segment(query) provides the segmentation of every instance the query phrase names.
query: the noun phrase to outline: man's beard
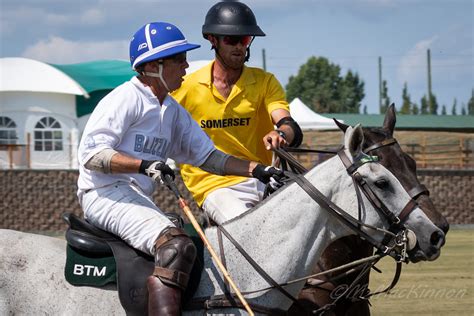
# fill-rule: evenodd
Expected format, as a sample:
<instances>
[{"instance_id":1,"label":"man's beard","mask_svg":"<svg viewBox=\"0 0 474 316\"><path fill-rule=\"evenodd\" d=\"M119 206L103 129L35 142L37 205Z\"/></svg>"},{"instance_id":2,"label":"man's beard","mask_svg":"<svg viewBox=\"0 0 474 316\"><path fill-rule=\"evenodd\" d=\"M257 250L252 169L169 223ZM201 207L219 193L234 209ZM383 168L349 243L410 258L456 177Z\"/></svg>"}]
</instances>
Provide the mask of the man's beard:
<instances>
[{"instance_id":1,"label":"man's beard","mask_svg":"<svg viewBox=\"0 0 474 316\"><path fill-rule=\"evenodd\" d=\"M245 55L243 56L233 56L224 60L226 65L230 68L236 70L240 69L243 67L245 60Z\"/></svg>"}]
</instances>

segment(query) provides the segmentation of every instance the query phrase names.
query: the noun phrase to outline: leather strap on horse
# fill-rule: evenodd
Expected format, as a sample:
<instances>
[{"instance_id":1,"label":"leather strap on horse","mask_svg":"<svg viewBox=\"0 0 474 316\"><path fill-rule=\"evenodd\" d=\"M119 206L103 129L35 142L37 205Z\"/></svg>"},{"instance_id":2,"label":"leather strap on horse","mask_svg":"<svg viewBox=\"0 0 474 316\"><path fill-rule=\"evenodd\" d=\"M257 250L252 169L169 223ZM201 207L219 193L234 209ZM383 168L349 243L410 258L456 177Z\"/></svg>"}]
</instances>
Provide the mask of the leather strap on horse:
<instances>
[{"instance_id":1,"label":"leather strap on horse","mask_svg":"<svg viewBox=\"0 0 474 316\"><path fill-rule=\"evenodd\" d=\"M224 235L229 239L236 248L242 255L252 266L269 284L273 286L284 295L290 299L293 303L300 307L300 304L296 298L287 291L279 284L259 266L254 260L238 243L227 231L223 226L219 225L217 229L221 230Z\"/></svg>"},{"instance_id":2,"label":"leather strap on horse","mask_svg":"<svg viewBox=\"0 0 474 316\"><path fill-rule=\"evenodd\" d=\"M393 214L377 196L373 191L366 181L361 177L359 173L354 171L362 164L360 163L351 163L343 151L342 150L338 152L338 155L343 162L346 168L348 173L356 180L359 186L362 190L370 202L376 210L382 212L385 217L389 222L393 226L397 226L416 208L417 204L415 200L410 199L401 212L398 217Z\"/></svg>"},{"instance_id":3,"label":"leather strap on horse","mask_svg":"<svg viewBox=\"0 0 474 316\"><path fill-rule=\"evenodd\" d=\"M416 199L421 195L425 195L429 196L430 194L430 193L426 186L422 184L420 184L408 191L408 193L412 199Z\"/></svg>"},{"instance_id":4,"label":"leather strap on horse","mask_svg":"<svg viewBox=\"0 0 474 316\"><path fill-rule=\"evenodd\" d=\"M190 303L185 306L185 310L195 310L203 308L206 310L216 309L223 308L235 308L244 309L243 304L237 299L236 295L231 294L233 300L229 300L226 296L222 295L218 295L210 297L206 297L194 298ZM269 315L282 316L287 315L286 311L281 309L268 307L260 305L253 303L249 303L252 310L261 314Z\"/></svg>"},{"instance_id":5,"label":"leather strap on horse","mask_svg":"<svg viewBox=\"0 0 474 316\"><path fill-rule=\"evenodd\" d=\"M304 176L300 175L296 175L286 171L285 175L296 182L311 198L317 202L320 206L329 211L330 214L335 216L351 230L365 239L375 247L381 251L385 253L386 247L369 235L362 230L358 228L356 224L360 225L364 225L364 224L347 213L325 197L322 193L307 180Z\"/></svg>"},{"instance_id":6,"label":"leather strap on horse","mask_svg":"<svg viewBox=\"0 0 474 316\"><path fill-rule=\"evenodd\" d=\"M286 164L287 159L291 167L294 163L300 164L291 155L285 154L285 152L308 153L314 153L331 154L336 155L338 151L330 150L320 150L305 148L284 148L284 150L276 150L277 155L282 159L282 162ZM429 197L430 193L426 186L420 183L408 191L408 193L412 199L417 199L421 195L428 195ZM363 152L369 154L370 152L386 146L398 144L397 140L394 138L390 138L374 144L363 150ZM302 173L300 172L296 172L293 167L291 169L297 173ZM284 154L285 158L282 158Z\"/></svg>"},{"instance_id":7,"label":"leather strap on horse","mask_svg":"<svg viewBox=\"0 0 474 316\"><path fill-rule=\"evenodd\" d=\"M400 262L396 262L396 269L394 277L392 280L391 284L386 288L383 290L372 293L370 293L364 297L362 298L364 299L368 299L373 296L376 295L388 292L395 287L395 286L398 282L401 274L402 268L402 263Z\"/></svg>"},{"instance_id":8,"label":"leather strap on horse","mask_svg":"<svg viewBox=\"0 0 474 316\"><path fill-rule=\"evenodd\" d=\"M399 221L404 221L409 215L418 205L416 201L412 199L409 200L409 201L402 210L398 216L398 218L401 220Z\"/></svg>"},{"instance_id":9,"label":"leather strap on horse","mask_svg":"<svg viewBox=\"0 0 474 316\"><path fill-rule=\"evenodd\" d=\"M397 143L396 139L392 138L391 138L384 140L378 143L373 144L375 145L370 146L364 150L363 151L364 153L368 153L373 150L378 149L378 148L390 145L395 144Z\"/></svg>"},{"instance_id":10,"label":"leather strap on horse","mask_svg":"<svg viewBox=\"0 0 474 316\"><path fill-rule=\"evenodd\" d=\"M217 232L220 254L221 252L221 261L225 266L225 259L222 238L221 234L223 233L236 248L252 266L272 287L277 289L291 300L299 307L303 308L295 297L294 297L264 271L242 247L227 231L223 226L217 224ZM244 308L243 304L237 300L235 295L229 292L227 282L224 281L224 295L220 295L211 297L195 298L185 307L192 310L204 307L205 309L222 308ZM280 309L270 308L252 303L249 303L253 311L270 315L286 315L286 312Z\"/></svg>"},{"instance_id":11,"label":"leather strap on horse","mask_svg":"<svg viewBox=\"0 0 474 316\"><path fill-rule=\"evenodd\" d=\"M367 154L382 147L392 145L398 144L399 145L396 139L394 138L390 138L374 144L362 151ZM413 199L417 199L420 195L425 195L429 196L430 194L429 190L427 189L425 185L421 184L419 184L414 187L408 191L409 196Z\"/></svg>"},{"instance_id":12,"label":"leather strap on horse","mask_svg":"<svg viewBox=\"0 0 474 316\"><path fill-rule=\"evenodd\" d=\"M314 200L331 214L335 216L354 232L359 235L370 243L376 248L383 253L389 254L388 252L389 248L384 244L387 242L387 238L381 243L376 240L371 236L359 228L362 226L367 226L366 224L356 219L340 208L335 204L329 200L303 176L294 174L289 172L285 172L285 175L292 180L296 181L301 188ZM392 229L399 220L396 216L385 207L367 185L369 193L371 192L375 203L374 207L380 210L377 206L381 204L381 212L386 213L387 218L393 222ZM296 161L294 157L280 149L276 149L275 152L291 163L295 163L296 166L301 165ZM345 155L342 148L337 152L347 169L351 169L353 165ZM372 201L371 197L368 197L368 199ZM353 169L354 172L357 169Z\"/></svg>"},{"instance_id":13,"label":"leather strap on horse","mask_svg":"<svg viewBox=\"0 0 474 316\"><path fill-rule=\"evenodd\" d=\"M282 159L290 164L290 166L295 173L300 174L306 173L308 170L295 159L292 155L285 151L281 149L274 149L275 153ZM291 149L296 151L296 148Z\"/></svg>"},{"instance_id":14,"label":"leather strap on horse","mask_svg":"<svg viewBox=\"0 0 474 316\"><path fill-rule=\"evenodd\" d=\"M322 315L334 307L338 302L338 301L342 299L354 289L358 284L361 278L370 271L371 266L368 262L366 265L365 263L362 270L360 273L353 281L345 290L344 292L331 302L316 310L313 310L312 313L316 315Z\"/></svg>"},{"instance_id":15,"label":"leather strap on horse","mask_svg":"<svg viewBox=\"0 0 474 316\"><path fill-rule=\"evenodd\" d=\"M217 233L219 248L220 253L221 261L224 267L227 269L226 261L223 243L222 238L222 231L218 229L216 231ZM228 280L224 278L224 293L225 297L229 300L229 302L235 306L238 306L236 305L235 305L237 302L233 296L229 289L230 287Z\"/></svg>"}]
</instances>

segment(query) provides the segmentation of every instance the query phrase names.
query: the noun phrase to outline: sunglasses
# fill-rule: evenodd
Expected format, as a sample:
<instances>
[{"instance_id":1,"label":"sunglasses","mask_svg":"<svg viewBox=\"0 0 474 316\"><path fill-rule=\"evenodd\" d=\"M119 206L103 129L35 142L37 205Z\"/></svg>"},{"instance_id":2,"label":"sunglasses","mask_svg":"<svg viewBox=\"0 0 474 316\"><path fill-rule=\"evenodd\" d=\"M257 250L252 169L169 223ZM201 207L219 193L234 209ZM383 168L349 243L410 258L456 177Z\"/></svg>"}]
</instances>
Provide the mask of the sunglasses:
<instances>
[{"instance_id":1,"label":"sunglasses","mask_svg":"<svg viewBox=\"0 0 474 316\"><path fill-rule=\"evenodd\" d=\"M252 39L252 36L224 36L222 37L221 37L224 43L224 44L234 46L238 44L239 43L243 45L243 46L247 46L251 43Z\"/></svg>"}]
</instances>

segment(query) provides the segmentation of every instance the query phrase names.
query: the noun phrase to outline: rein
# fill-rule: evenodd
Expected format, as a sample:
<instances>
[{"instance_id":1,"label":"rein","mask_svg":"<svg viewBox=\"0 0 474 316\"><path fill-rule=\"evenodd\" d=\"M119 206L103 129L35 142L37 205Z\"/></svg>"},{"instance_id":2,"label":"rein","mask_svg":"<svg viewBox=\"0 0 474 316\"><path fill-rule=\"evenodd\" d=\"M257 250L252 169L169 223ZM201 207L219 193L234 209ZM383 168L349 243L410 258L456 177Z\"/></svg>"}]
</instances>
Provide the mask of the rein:
<instances>
[{"instance_id":1,"label":"rein","mask_svg":"<svg viewBox=\"0 0 474 316\"><path fill-rule=\"evenodd\" d=\"M221 256L223 256L222 240L220 233L224 234L229 240L259 274L269 283L270 287L250 292L246 292L242 294L251 294L275 288L304 310L299 301L282 287L298 282L351 267L363 265L361 272L343 294L330 303L312 313L318 313L326 311L336 304L344 295L349 292L380 258L387 255L392 256L397 262L397 269L396 274L392 282L385 290L366 295L361 299L368 299L370 296L386 292L393 288L398 281L401 270L401 262L406 260L406 245L407 241L406 232L400 224L401 220L388 210L357 172L357 168L368 161L362 162L358 161L352 165L341 148L339 151L306 150L293 148L293 152L311 152L337 154L343 162L349 174L353 179L355 188L361 187L364 193L377 211L381 212L390 223L392 229L398 228L402 234L396 234L364 223L350 215L328 199L302 175L308 170L302 165L289 153L280 149L274 151L282 160L282 164L289 163L290 167L295 173L285 171L285 176L294 181L314 200L342 222L350 229L362 238L372 244L379 252L375 255L359 262L355 262L310 276L279 284L265 272L221 225L217 226L218 237ZM202 307L207 309L241 307L235 299L235 295L228 292L228 287L224 285L224 294L211 297L202 297L192 301L188 307L192 309ZM274 315L285 314L282 310L270 308L250 303L251 308L261 313ZM360 228L363 226L382 232L386 234L382 244ZM410 201L400 214L404 214L403 219L413 210L416 203ZM402 247L402 252L398 253L396 248ZM361 202L358 192L359 207Z\"/></svg>"},{"instance_id":2,"label":"rein","mask_svg":"<svg viewBox=\"0 0 474 316\"><path fill-rule=\"evenodd\" d=\"M330 214L335 216L345 224L350 229L355 233L370 243L376 248L383 253L394 257L396 261L401 261L405 260L406 250L402 249L402 254L393 253L392 250L398 246L402 246L402 242L407 236L401 236L391 232L397 230L402 231L401 220L405 219L417 204L411 199L402 211L401 215L403 215L402 219L395 216L380 200L368 185L356 171L362 164L374 161L370 160L365 161L359 160L352 164L341 148L337 152L331 151L331 153L337 153L345 166L348 173L352 178L356 188L360 188L377 211L381 213L389 222L391 226L388 231L368 225L353 217L330 201L303 176L286 171L284 175L298 183L305 192L322 207L329 211ZM274 151L279 157L285 160L292 166L301 173L308 171L290 154L282 149L278 149ZM386 237L382 243L378 242L374 238L363 231L360 226L368 227L385 233ZM390 248L388 245L390 243L389 236L393 237L394 243ZM359 206L361 202L358 194ZM320 152L315 150L312 152Z\"/></svg>"}]
</instances>

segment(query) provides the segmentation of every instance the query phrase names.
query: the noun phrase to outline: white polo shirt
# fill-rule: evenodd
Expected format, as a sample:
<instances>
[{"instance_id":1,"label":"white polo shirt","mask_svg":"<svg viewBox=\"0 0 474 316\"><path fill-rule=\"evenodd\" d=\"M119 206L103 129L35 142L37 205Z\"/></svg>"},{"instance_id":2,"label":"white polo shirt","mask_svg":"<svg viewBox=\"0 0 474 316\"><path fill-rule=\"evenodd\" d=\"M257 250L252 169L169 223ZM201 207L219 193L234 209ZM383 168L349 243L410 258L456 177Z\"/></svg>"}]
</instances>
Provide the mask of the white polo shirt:
<instances>
[{"instance_id":1,"label":"white polo shirt","mask_svg":"<svg viewBox=\"0 0 474 316\"><path fill-rule=\"evenodd\" d=\"M140 174L106 174L86 169L83 165L96 154L106 148L111 148L121 153L135 158L149 160L165 160L169 157L179 163L184 163L199 166L203 164L209 155L215 148L211 140L201 129L184 108L168 95L162 105L150 88L143 85L135 76L131 80L119 86L101 100L91 115L84 130L78 152L79 165L78 195L87 190L106 186L121 181L132 183L140 187L145 194L151 195L155 188L155 183L150 177Z\"/></svg>"}]
</instances>

